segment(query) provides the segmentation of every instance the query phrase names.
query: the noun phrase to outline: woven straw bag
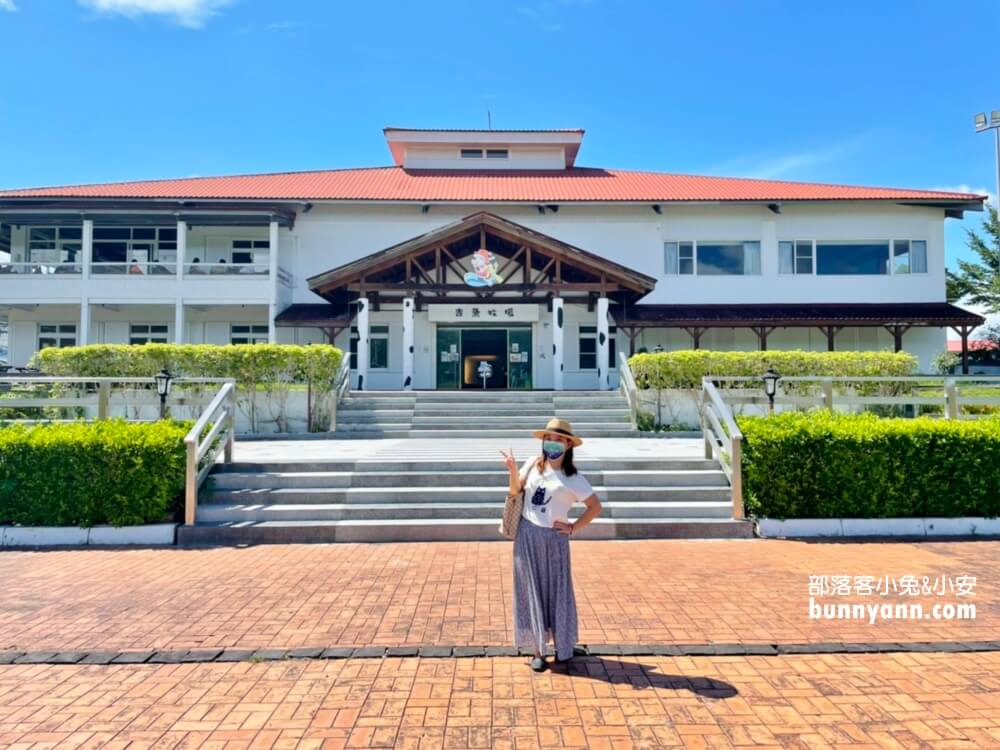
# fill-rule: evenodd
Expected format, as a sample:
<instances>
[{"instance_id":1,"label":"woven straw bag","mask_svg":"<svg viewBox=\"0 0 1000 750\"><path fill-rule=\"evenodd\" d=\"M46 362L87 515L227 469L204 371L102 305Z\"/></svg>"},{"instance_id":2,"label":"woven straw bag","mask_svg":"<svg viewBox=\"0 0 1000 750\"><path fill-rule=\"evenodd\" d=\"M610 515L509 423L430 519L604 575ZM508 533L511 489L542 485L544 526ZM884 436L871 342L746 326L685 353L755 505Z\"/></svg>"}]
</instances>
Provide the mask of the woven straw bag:
<instances>
[{"instance_id":1,"label":"woven straw bag","mask_svg":"<svg viewBox=\"0 0 1000 750\"><path fill-rule=\"evenodd\" d=\"M524 498L525 492L524 488L528 478L531 474L538 466L537 462L533 462L524 480L521 484L520 490L516 493L507 495L500 529L501 534L507 538L512 540L516 538L518 527L522 517Z\"/></svg>"}]
</instances>

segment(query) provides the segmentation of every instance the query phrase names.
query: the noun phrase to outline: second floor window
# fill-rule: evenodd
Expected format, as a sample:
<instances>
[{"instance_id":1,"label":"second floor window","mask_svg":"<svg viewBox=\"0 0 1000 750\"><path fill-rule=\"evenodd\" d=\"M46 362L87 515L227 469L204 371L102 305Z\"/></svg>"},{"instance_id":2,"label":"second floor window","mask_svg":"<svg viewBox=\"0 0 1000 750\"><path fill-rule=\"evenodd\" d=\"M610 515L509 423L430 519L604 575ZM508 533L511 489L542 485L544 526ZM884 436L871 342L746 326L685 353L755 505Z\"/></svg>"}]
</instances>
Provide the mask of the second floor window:
<instances>
[{"instance_id":1,"label":"second floor window","mask_svg":"<svg viewBox=\"0 0 1000 750\"><path fill-rule=\"evenodd\" d=\"M82 227L30 227L28 234L28 261L32 263L47 263L54 264L79 262L82 257Z\"/></svg>"},{"instance_id":2,"label":"second floor window","mask_svg":"<svg viewBox=\"0 0 1000 750\"><path fill-rule=\"evenodd\" d=\"M703 275L707 276L730 275L759 275L761 271L760 241L725 242L697 241L695 242L664 242L665 274L670 275Z\"/></svg>"},{"instance_id":3,"label":"second floor window","mask_svg":"<svg viewBox=\"0 0 1000 750\"><path fill-rule=\"evenodd\" d=\"M177 226L165 227L139 227L95 226L93 232L93 261L99 263L118 263L159 261L167 263L175 262L177 246Z\"/></svg>"}]
</instances>

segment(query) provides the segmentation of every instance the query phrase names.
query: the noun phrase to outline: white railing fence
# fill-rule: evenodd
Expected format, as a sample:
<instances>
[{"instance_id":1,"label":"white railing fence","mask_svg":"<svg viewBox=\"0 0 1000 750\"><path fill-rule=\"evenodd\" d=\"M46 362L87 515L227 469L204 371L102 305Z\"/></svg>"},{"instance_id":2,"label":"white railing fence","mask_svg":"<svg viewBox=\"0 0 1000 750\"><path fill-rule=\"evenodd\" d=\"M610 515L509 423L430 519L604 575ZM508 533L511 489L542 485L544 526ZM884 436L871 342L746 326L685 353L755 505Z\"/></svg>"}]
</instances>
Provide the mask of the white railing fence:
<instances>
[{"instance_id":1,"label":"white railing fence","mask_svg":"<svg viewBox=\"0 0 1000 750\"><path fill-rule=\"evenodd\" d=\"M639 393L632 373L628 364L628 359L624 353L619 352L619 365L618 369L619 377L619 387L625 396L629 407L632 422L634 426L638 426L639 402Z\"/></svg>"},{"instance_id":2,"label":"white railing fence","mask_svg":"<svg viewBox=\"0 0 1000 750\"><path fill-rule=\"evenodd\" d=\"M349 354L345 351L340 368L335 378L334 387L334 396L331 408L330 431L336 430L338 406L346 396L350 389L350 359Z\"/></svg>"},{"instance_id":3,"label":"white railing fence","mask_svg":"<svg viewBox=\"0 0 1000 750\"><path fill-rule=\"evenodd\" d=\"M954 419L977 419L990 414L992 406L1000 413L1000 377L992 376L843 376L839 377L783 376L778 380L773 409L778 412L791 408L800 409L820 407L840 411L859 411L876 407L887 407L889 411L904 412L908 416L926 415ZM764 393L761 378L748 375L704 378L714 384L729 405L769 407L769 401Z\"/></svg>"},{"instance_id":4,"label":"white railing fence","mask_svg":"<svg viewBox=\"0 0 1000 750\"><path fill-rule=\"evenodd\" d=\"M744 518L744 509L742 491L742 446L743 436L728 405L723 400L717 388L710 378L704 378L700 406L700 410L706 458L718 460L730 483L734 519Z\"/></svg>"},{"instance_id":5,"label":"white railing fence","mask_svg":"<svg viewBox=\"0 0 1000 750\"><path fill-rule=\"evenodd\" d=\"M199 489L216 462L220 452L224 452L224 463L231 463L235 438L235 384L230 380L221 387L184 439L186 451L185 499L185 525L193 525L195 521Z\"/></svg>"}]
</instances>

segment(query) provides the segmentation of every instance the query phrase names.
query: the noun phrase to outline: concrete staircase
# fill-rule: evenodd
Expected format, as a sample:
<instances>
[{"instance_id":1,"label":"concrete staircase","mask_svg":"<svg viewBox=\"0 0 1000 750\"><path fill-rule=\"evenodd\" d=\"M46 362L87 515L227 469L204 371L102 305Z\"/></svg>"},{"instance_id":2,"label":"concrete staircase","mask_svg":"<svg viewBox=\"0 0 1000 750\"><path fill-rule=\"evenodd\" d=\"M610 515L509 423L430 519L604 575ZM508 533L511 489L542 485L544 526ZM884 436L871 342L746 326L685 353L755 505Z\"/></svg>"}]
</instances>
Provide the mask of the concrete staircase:
<instances>
[{"instance_id":1,"label":"concrete staircase","mask_svg":"<svg viewBox=\"0 0 1000 750\"><path fill-rule=\"evenodd\" d=\"M181 544L309 542L460 541L501 539L498 529L506 487L506 474L498 459L319 462L236 463L216 468L202 494L195 525L178 529ZM716 462L704 459L592 458L576 462L600 496L605 512L580 533L582 538L662 538L751 537L751 523L733 520L728 481ZM583 512L579 505L572 515Z\"/></svg>"},{"instance_id":2,"label":"concrete staircase","mask_svg":"<svg viewBox=\"0 0 1000 750\"><path fill-rule=\"evenodd\" d=\"M482 437L522 437L528 429L536 429L552 415L569 420L580 437L633 437L639 434L632 424L626 400L619 391L564 391L560 392L468 391L389 391L353 392L338 408L335 438L423 438L475 436Z\"/></svg>"},{"instance_id":3,"label":"concrete staircase","mask_svg":"<svg viewBox=\"0 0 1000 750\"><path fill-rule=\"evenodd\" d=\"M354 392L338 410L337 438L377 438L369 444L308 441L261 454L259 461L217 465L202 489L195 524L177 530L180 544L497 540L507 481L498 448L512 446L521 461L538 452L538 442L529 435L553 416L565 417L586 441L575 463L594 487L605 508L601 516L581 532L582 538L745 538L754 535L751 522L733 519L729 482L717 462L701 458L700 447L679 441L642 439L630 421L626 402L620 392Z\"/></svg>"}]
</instances>

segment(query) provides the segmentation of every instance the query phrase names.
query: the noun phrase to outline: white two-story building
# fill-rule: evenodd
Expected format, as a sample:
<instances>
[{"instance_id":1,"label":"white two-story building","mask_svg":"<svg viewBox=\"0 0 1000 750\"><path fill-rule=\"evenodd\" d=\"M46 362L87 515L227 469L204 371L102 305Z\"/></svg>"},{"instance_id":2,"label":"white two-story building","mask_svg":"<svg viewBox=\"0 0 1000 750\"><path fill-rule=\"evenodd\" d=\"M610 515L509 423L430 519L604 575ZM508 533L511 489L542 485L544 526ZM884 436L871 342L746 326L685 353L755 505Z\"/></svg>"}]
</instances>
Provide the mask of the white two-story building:
<instances>
[{"instance_id":1,"label":"white two-story building","mask_svg":"<svg viewBox=\"0 0 1000 750\"><path fill-rule=\"evenodd\" d=\"M369 389L484 387L555 389L614 387L617 353L659 348L858 350L901 349L917 354L924 370L946 346L946 330L953 327L964 340L982 318L945 302L944 221L983 208L984 195L682 175L575 166L584 131L455 131L386 128L393 166L368 168L0 190L0 318L8 322L11 365L26 365L39 348L97 343L186 342L190 343L331 342L351 352L354 387Z\"/></svg>"}]
</instances>

